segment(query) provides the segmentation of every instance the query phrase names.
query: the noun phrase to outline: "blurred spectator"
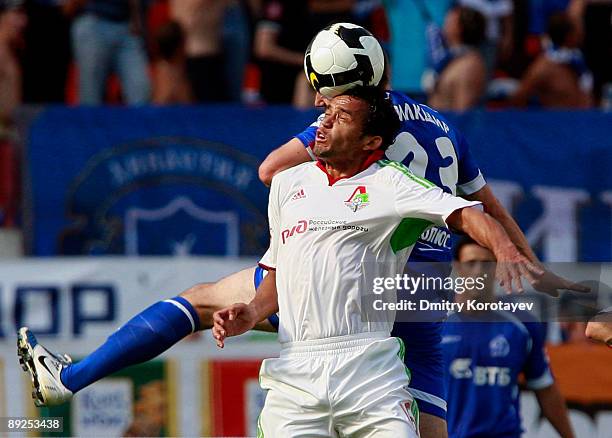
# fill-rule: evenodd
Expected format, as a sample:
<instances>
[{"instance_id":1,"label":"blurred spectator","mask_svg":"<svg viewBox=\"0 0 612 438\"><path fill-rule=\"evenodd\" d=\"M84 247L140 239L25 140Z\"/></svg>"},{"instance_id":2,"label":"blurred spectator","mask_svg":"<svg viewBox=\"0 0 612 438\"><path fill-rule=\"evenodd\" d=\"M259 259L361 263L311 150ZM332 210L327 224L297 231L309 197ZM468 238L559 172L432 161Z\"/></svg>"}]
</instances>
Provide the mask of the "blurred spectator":
<instances>
[{"instance_id":1,"label":"blurred spectator","mask_svg":"<svg viewBox=\"0 0 612 438\"><path fill-rule=\"evenodd\" d=\"M79 74L79 100L82 105L97 105L103 103L107 80L111 72L117 73L121 84L122 93L125 103L132 105L146 104L150 99L150 83L148 73L148 61L146 56L142 34L141 0L68 0L64 9L75 14L78 10L82 14L75 19L72 29L73 48Z\"/></svg>"},{"instance_id":2,"label":"blurred spectator","mask_svg":"<svg viewBox=\"0 0 612 438\"><path fill-rule=\"evenodd\" d=\"M495 68L498 60L502 61L509 58L514 48L513 29L513 11L514 9L513 0L458 0L459 4L479 11L486 18L486 35L487 39L484 48L485 60L490 74Z\"/></svg>"},{"instance_id":3,"label":"blurred spectator","mask_svg":"<svg viewBox=\"0 0 612 438\"><path fill-rule=\"evenodd\" d=\"M536 97L542 106L548 108L585 108L591 106L590 89L592 85L592 77L586 66L581 52L578 48L580 44L579 34L573 21L564 12L552 16L549 22L547 48L530 66L521 81L519 88L511 99L511 104L518 106L524 106L528 104L530 98Z\"/></svg>"},{"instance_id":4,"label":"blurred spectator","mask_svg":"<svg viewBox=\"0 0 612 438\"><path fill-rule=\"evenodd\" d=\"M13 113L22 100L21 90L22 84L22 76L16 52L23 44L23 32L27 23L27 18L22 7L24 1L12 0L0 0L0 226L13 226L17 215L18 197L18 170L16 152L12 142L14 138L13 121Z\"/></svg>"},{"instance_id":5,"label":"blurred spectator","mask_svg":"<svg viewBox=\"0 0 612 438\"><path fill-rule=\"evenodd\" d=\"M25 7L28 18L28 24L25 34L25 49L22 57L23 75L23 99L25 103L64 103L66 96L66 85L71 58L70 35L70 21L64 13L59 0L29 0Z\"/></svg>"},{"instance_id":6,"label":"blurred spectator","mask_svg":"<svg viewBox=\"0 0 612 438\"><path fill-rule=\"evenodd\" d=\"M224 14L223 31L223 47L225 55L224 64L224 72L228 96L231 101L241 101L246 67L251 53L252 38L251 37L251 29L249 21L250 7L245 0L231 0Z\"/></svg>"},{"instance_id":7,"label":"blurred spectator","mask_svg":"<svg viewBox=\"0 0 612 438\"><path fill-rule=\"evenodd\" d=\"M584 53L586 61L594 76L594 94L598 101L602 96L602 89L604 84L612 83L612 0L584 0L586 4L584 12Z\"/></svg>"},{"instance_id":8,"label":"blurred spectator","mask_svg":"<svg viewBox=\"0 0 612 438\"><path fill-rule=\"evenodd\" d=\"M355 22L353 12L354 0L310 0L308 3L308 26L306 30L308 37L308 44L317 33L332 23L337 22ZM302 109L312 108L314 100L315 93L312 87L300 69L295 80L295 85L293 95L292 103L294 107ZM304 46L302 53L302 64L303 62L303 54L307 46Z\"/></svg>"},{"instance_id":9,"label":"blurred spectator","mask_svg":"<svg viewBox=\"0 0 612 438\"><path fill-rule=\"evenodd\" d=\"M411 94L422 93L421 79L426 65L426 26L431 23L441 26L453 0L386 0L384 3L391 37L389 46L390 50L389 54L391 69L391 85L393 89Z\"/></svg>"},{"instance_id":10,"label":"blurred spectator","mask_svg":"<svg viewBox=\"0 0 612 438\"><path fill-rule=\"evenodd\" d=\"M487 73L485 62L478 48L485 39L485 19L483 15L474 9L463 7L455 7L448 13L444 27L444 34L448 47L448 55L440 72L429 98L428 104L433 108L440 110L464 111L479 104L485 89Z\"/></svg>"},{"instance_id":11,"label":"blurred spectator","mask_svg":"<svg viewBox=\"0 0 612 438\"><path fill-rule=\"evenodd\" d=\"M186 73L184 39L181 27L178 23L171 21L157 29L155 37L157 56L154 66L153 97L153 103L158 104L185 104L193 102L193 97L191 87Z\"/></svg>"},{"instance_id":12,"label":"blurred spectator","mask_svg":"<svg viewBox=\"0 0 612 438\"><path fill-rule=\"evenodd\" d=\"M306 2L287 0L267 0L264 4L262 20L257 24L254 43L254 54L258 58L261 71L261 95L267 103L291 103L294 93L296 78L302 70L304 51L309 41L306 21L308 13L308 8Z\"/></svg>"},{"instance_id":13,"label":"blurred spectator","mask_svg":"<svg viewBox=\"0 0 612 438\"><path fill-rule=\"evenodd\" d=\"M22 76L20 67L16 52L23 44L23 32L27 23L27 18L22 7L24 1L14 0L0 0L0 138L5 135L7 127L10 125L14 109L22 102Z\"/></svg>"},{"instance_id":14,"label":"blurred spectator","mask_svg":"<svg viewBox=\"0 0 612 438\"><path fill-rule=\"evenodd\" d=\"M254 51L261 69L261 95L267 103L293 103L300 108L312 106L313 94L303 75L303 59L304 53L311 39L322 29L333 22L342 21L352 21L353 0L312 0L308 1L268 0L264 3L263 18L257 25L255 34Z\"/></svg>"},{"instance_id":15,"label":"blurred spectator","mask_svg":"<svg viewBox=\"0 0 612 438\"><path fill-rule=\"evenodd\" d=\"M170 0L171 18L180 24L185 35L185 44L187 73L196 101L200 102L223 101L228 100L228 93L224 73L224 58L222 42L222 28L225 11L229 4L229 0Z\"/></svg>"}]
</instances>

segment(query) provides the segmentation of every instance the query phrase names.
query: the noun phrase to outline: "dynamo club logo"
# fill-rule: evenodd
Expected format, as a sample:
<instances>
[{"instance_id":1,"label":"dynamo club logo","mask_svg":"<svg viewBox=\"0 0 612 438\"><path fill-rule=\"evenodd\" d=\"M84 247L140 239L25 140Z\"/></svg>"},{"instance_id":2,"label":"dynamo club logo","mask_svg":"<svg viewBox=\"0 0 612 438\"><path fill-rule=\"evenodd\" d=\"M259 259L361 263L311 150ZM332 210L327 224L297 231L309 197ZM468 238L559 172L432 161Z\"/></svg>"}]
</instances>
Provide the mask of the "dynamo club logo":
<instances>
[{"instance_id":1,"label":"dynamo club logo","mask_svg":"<svg viewBox=\"0 0 612 438\"><path fill-rule=\"evenodd\" d=\"M122 145L108 149L91 158L83 170L75 179L66 199L68 216L73 220L72 225L65 229L60 240L60 253L65 254L188 255L210 255L233 256L262 254L268 242L268 232L266 210L268 192L257 178L258 159L225 144L197 139L171 138L153 138Z\"/></svg>"}]
</instances>

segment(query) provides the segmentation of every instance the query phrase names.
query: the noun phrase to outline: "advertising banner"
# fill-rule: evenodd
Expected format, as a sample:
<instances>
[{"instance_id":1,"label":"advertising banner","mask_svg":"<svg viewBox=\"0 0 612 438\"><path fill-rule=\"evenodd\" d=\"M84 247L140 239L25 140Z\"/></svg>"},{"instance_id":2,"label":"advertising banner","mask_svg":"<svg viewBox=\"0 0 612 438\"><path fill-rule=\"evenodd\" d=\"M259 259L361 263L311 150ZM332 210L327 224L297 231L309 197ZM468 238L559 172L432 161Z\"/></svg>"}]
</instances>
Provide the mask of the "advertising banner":
<instances>
[{"instance_id":1,"label":"advertising banner","mask_svg":"<svg viewBox=\"0 0 612 438\"><path fill-rule=\"evenodd\" d=\"M316 119L318 112L276 107L254 109L218 105L205 107L165 108L49 108L42 112L30 127L26 156L26 222L29 252L35 255L83 255L88 254L261 256L268 245L267 206L268 191L258 179L258 166L268 153L301 131ZM517 219L543 261L612 261L612 144L608 131L612 123L612 113L594 112L475 111L449 117L470 142L472 152L499 199ZM410 166L420 145L397 146L392 156ZM447 174L455 173L457 164L449 154Z\"/></svg>"}]
</instances>

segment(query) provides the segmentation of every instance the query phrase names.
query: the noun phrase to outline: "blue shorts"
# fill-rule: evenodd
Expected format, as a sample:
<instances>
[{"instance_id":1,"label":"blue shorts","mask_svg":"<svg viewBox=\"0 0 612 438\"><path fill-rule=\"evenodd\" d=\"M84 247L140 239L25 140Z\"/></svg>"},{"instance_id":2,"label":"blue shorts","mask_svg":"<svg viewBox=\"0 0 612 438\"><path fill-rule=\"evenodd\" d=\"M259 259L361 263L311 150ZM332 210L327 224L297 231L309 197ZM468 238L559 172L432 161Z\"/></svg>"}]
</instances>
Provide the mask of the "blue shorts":
<instances>
[{"instance_id":1,"label":"blue shorts","mask_svg":"<svg viewBox=\"0 0 612 438\"><path fill-rule=\"evenodd\" d=\"M391 335L401 338L406 346L405 363L411 372L411 380L409 389L418 403L420 411L446 420L446 392L444 384L444 369L441 343L442 322L397 322ZM268 271L258 266L255 271L254 278L255 289L257 289ZM277 329L279 324L278 314L274 314L267 319Z\"/></svg>"}]
</instances>

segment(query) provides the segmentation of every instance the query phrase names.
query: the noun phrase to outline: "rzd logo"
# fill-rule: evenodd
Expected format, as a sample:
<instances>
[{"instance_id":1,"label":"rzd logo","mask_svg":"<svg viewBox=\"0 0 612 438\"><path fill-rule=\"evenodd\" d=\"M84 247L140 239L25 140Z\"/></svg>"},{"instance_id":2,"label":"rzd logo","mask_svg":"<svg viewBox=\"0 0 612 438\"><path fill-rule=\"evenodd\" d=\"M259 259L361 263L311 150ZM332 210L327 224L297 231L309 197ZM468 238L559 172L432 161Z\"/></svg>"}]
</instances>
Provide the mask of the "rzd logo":
<instances>
[{"instance_id":1,"label":"rzd logo","mask_svg":"<svg viewBox=\"0 0 612 438\"><path fill-rule=\"evenodd\" d=\"M308 226L307 221L303 220L300 220L299 222L290 229L286 229L282 231L281 235L282 239L282 243L285 244L287 239L292 236L296 233L300 234L305 232L307 230Z\"/></svg>"}]
</instances>

